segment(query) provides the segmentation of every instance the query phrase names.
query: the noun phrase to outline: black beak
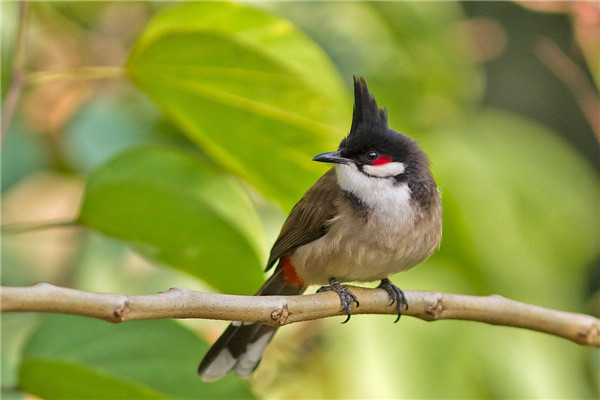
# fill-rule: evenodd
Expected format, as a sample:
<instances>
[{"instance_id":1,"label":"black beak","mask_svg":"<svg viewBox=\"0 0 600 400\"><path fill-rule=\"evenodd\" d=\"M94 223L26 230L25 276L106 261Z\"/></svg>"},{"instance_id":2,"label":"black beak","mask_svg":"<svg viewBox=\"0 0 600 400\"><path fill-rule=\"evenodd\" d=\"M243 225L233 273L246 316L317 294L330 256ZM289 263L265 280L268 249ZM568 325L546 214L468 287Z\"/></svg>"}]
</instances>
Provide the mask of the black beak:
<instances>
[{"instance_id":1,"label":"black beak","mask_svg":"<svg viewBox=\"0 0 600 400\"><path fill-rule=\"evenodd\" d=\"M354 162L350 159L344 158L340 156L340 152L339 151L335 151L333 152L329 152L320 154L314 157L313 160L314 161L330 163L343 164L348 164L352 162Z\"/></svg>"}]
</instances>

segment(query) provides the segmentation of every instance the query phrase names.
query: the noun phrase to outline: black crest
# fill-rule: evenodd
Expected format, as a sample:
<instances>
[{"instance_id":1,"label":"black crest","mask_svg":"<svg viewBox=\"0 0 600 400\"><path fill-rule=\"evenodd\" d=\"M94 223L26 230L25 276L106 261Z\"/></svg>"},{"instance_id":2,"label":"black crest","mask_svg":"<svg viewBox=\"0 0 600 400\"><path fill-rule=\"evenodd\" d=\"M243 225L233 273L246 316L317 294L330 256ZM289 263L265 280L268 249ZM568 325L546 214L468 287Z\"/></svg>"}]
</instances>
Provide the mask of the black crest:
<instances>
[{"instance_id":1,"label":"black crest","mask_svg":"<svg viewBox=\"0 0 600 400\"><path fill-rule=\"evenodd\" d=\"M349 134L340 144L339 150L344 157L353 159L360 162L367 151L376 151L382 155L393 156L395 161L402 161L406 154L410 149L412 140L406 136L394 131L388 127L388 115L387 110L379 107L374 97L368 89L365 80L361 77L354 76L354 92L355 98L352 124Z\"/></svg>"},{"instance_id":2,"label":"black crest","mask_svg":"<svg viewBox=\"0 0 600 400\"><path fill-rule=\"evenodd\" d=\"M396 177L399 181L410 180L432 180L429 170L429 165L427 157L421 150L416 142L409 137L388 127L388 111L379 107L375 99L368 89L364 79L360 77L354 77L354 91L355 99L351 129L347 137L342 140L338 149L342 157L354 160L360 171L362 166L369 163L366 157L367 152L374 151L381 155L391 157L393 161L401 162L406 165L405 173Z\"/></svg>"},{"instance_id":3,"label":"black crest","mask_svg":"<svg viewBox=\"0 0 600 400\"><path fill-rule=\"evenodd\" d=\"M375 99L368 89L364 78L354 76L354 95L355 99L353 113L353 118L350 133L356 132L361 128L373 128L386 129L388 124L388 119L387 110L379 107Z\"/></svg>"}]
</instances>

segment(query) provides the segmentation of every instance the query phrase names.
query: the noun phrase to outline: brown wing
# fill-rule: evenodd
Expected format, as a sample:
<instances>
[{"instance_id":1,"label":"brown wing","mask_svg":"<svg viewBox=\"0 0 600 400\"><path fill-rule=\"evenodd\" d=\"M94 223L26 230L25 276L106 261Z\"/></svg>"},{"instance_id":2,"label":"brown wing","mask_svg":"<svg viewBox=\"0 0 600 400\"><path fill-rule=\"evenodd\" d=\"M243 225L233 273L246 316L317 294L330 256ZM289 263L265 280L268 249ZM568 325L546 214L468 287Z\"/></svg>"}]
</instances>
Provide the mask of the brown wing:
<instances>
[{"instance_id":1,"label":"brown wing","mask_svg":"<svg viewBox=\"0 0 600 400\"><path fill-rule=\"evenodd\" d=\"M336 180L335 170L332 168L327 172L311 187L294 207L283 226L281 232L272 249L267 266L268 271L278 259L292 251L298 247L315 240L326 234L329 228L327 222L335 216L336 210L335 200L340 196L341 191L338 186Z\"/></svg>"}]
</instances>

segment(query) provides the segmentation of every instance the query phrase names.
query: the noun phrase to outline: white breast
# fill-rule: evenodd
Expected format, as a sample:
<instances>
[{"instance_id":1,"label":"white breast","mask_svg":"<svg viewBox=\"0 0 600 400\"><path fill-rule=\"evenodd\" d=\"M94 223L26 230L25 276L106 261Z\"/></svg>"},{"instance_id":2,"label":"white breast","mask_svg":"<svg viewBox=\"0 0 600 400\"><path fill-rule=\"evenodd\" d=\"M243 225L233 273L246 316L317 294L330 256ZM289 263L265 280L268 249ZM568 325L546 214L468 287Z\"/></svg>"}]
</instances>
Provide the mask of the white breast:
<instances>
[{"instance_id":1,"label":"white breast","mask_svg":"<svg viewBox=\"0 0 600 400\"><path fill-rule=\"evenodd\" d=\"M413 208L410 201L411 191L406 183L399 183L392 179L379 179L366 176L353 165L340 165L335 167L338 183L342 189L352 193L364 202L370 209L368 220L354 213L349 205L341 205L339 215L332 220L328 233L319 239L301 247L292 254L292 261L299 275L309 283L325 284L331 276L343 281L372 281L382 279L393 273L410 268L429 256L438 245L441 232L441 223L429 218L424 218L420 210Z\"/></svg>"},{"instance_id":2,"label":"white breast","mask_svg":"<svg viewBox=\"0 0 600 400\"><path fill-rule=\"evenodd\" d=\"M371 208L376 217L380 217L382 222L388 225L401 225L410 223L413 219L412 207L410 205L410 190L406 183L398 183L394 179L370 177L359 171L355 164L349 165L336 165L336 174L338 183L342 189L354 194Z\"/></svg>"}]
</instances>

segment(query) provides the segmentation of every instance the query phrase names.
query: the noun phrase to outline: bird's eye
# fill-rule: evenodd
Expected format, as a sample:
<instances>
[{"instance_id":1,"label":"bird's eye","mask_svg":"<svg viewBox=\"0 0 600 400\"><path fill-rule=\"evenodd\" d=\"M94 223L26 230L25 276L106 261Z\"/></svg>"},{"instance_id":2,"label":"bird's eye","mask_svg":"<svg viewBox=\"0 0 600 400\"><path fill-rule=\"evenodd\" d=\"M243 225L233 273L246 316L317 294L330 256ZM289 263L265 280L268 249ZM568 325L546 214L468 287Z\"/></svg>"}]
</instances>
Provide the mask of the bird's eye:
<instances>
[{"instance_id":1,"label":"bird's eye","mask_svg":"<svg viewBox=\"0 0 600 400\"><path fill-rule=\"evenodd\" d=\"M368 161L372 161L376 160L379 156L380 155L376 152L372 151L367 153L366 152L366 157Z\"/></svg>"}]
</instances>

